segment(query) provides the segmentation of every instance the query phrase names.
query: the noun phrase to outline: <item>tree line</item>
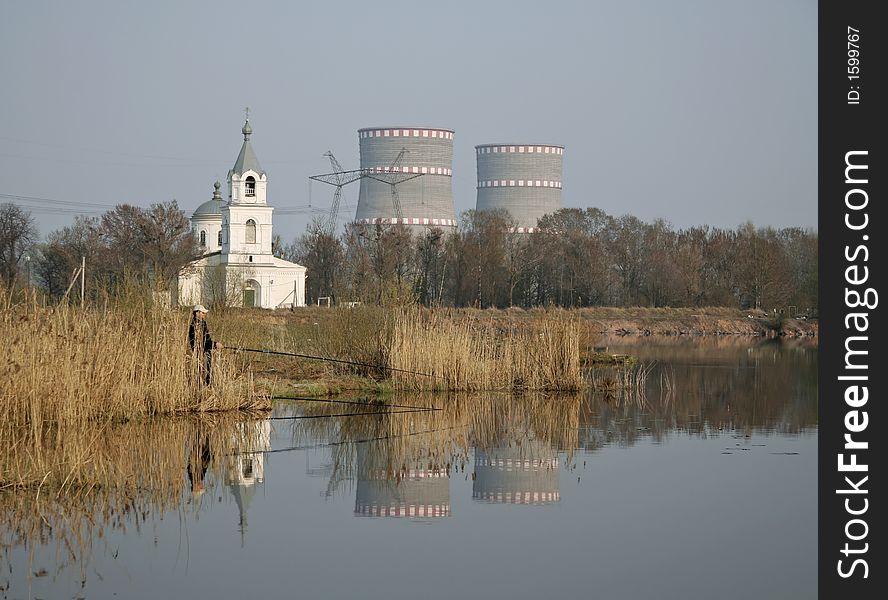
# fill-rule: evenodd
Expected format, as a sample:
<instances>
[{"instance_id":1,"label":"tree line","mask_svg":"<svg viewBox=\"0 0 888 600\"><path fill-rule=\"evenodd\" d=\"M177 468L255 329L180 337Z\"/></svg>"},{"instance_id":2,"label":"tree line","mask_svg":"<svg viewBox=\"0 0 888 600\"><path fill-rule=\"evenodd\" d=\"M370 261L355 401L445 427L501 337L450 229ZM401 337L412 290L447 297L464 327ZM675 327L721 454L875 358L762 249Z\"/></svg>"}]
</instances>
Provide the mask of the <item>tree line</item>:
<instances>
[{"instance_id":1,"label":"tree line","mask_svg":"<svg viewBox=\"0 0 888 600\"><path fill-rule=\"evenodd\" d=\"M7 289L35 286L52 299L60 299L71 286L75 273L84 260L87 266L88 293L93 297L104 291L111 291L126 279L138 279L157 289L166 288L184 266L198 256L199 251L188 219L175 201L152 204L148 209L125 204L118 205L98 218L77 216L70 225L49 233L43 242L39 242L33 216L20 206L10 203L0 204L0 274Z\"/></svg>"},{"instance_id":2,"label":"tree line","mask_svg":"<svg viewBox=\"0 0 888 600\"><path fill-rule=\"evenodd\" d=\"M348 224L342 236L331 234L320 220L308 227L305 233L286 245L277 235L271 245L275 255L307 266L306 301L311 304L327 296L335 302L359 302L377 304L418 302L424 305L464 307L555 306L569 307L612 306L686 307L717 306L767 309L796 306L799 311L817 308L817 233L801 228L757 228L749 222L731 230L704 226L676 229L663 219L647 223L631 215L614 217L597 208L565 208L539 220L540 233L520 234L506 211L464 212L454 233L432 228L418 233L404 226ZM160 288L167 287L184 266L201 254L187 217L174 201L155 204L146 209L122 203L99 218L78 217L68 226L52 232L40 243L31 214L15 204L0 204L0 276L7 289L28 283L57 299L65 293L82 258L86 259L92 293L110 289L126 277L139 277Z\"/></svg>"},{"instance_id":3,"label":"tree line","mask_svg":"<svg viewBox=\"0 0 888 600\"><path fill-rule=\"evenodd\" d=\"M507 211L464 212L454 234L432 229L417 235L400 226L349 224L341 237L329 234L318 222L292 244L278 248L283 256L307 266L306 301L313 302L319 297L374 303L406 299L427 305L465 307L553 306L570 307L608 306L685 307L718 306L767 309L794 306L800 311L817 309L817 234L801 228L757 228L749 222L731 230L704 226L676 229L663 219L647 223L631 215L614 217L597 208L565 208L539 220L540 233L519 234Z\"/></svg>"}]
</instances>

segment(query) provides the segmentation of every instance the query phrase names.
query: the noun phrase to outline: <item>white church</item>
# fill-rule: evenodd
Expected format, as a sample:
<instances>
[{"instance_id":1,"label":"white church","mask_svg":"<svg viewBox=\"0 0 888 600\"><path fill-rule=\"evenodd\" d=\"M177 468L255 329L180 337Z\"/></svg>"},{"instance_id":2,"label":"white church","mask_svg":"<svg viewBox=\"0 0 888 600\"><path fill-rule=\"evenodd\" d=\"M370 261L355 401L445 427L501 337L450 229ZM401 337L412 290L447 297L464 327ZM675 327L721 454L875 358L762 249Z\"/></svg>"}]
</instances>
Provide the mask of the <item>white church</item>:
<instances>
[{"instance_id":1,"label":"white church","mask_svg":"<svg viewBox=\"0 0 888 600\"><path fill-rule=\"evenodd\" d=\"M200 205L191 216L192 228L203 252L203 257L183 267L174 290L174 304L190 305L199 304L271 308L289 308L305 306L306 267L272 256L272 207L267 204L267 174L261 167L250 143L252 131L248 118L242 129L244 141L234 166L228 173L228 198L225 202L220 195L221 184L216 182L212 199Z\"/></svg>"}]
</instances>

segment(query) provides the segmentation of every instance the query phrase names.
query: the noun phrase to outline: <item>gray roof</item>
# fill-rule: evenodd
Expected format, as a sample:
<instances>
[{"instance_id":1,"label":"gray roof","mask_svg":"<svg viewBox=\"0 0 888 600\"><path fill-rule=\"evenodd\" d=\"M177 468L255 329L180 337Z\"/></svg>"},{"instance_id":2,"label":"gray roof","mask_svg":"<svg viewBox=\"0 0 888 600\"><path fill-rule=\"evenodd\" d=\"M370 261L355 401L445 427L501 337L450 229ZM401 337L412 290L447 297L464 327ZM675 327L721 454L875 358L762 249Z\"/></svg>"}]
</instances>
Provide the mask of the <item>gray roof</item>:
<instances>
[{"instance_id":1,"label":"gray roof","mask_svg":"<svg viewBox=\"0 0 888 600\"><path fill-rule=\"evenodd\" d=\"M224 203L221 196L220 191L221 184L218 181L214 183L214 193L212 199L201 204L193 213L192 218L199 217L213 217L218 216L221 220L222 212L222 207Z\"/></svg>"},{"instance_id":2,"label":"gray roof","mask_svg":"<svg viewBox=\"0 0 888 600\"><path fill-rule=\"evenodd\" d=\"M205 216L219 216L221 219L223 202L215 200L208 200L200 205L194 212L192 216L194 217Z\"/></svg>"},{"instance_id":3,"label":"gray roof","mask_svg":"<svg viewBox=\"0 0 888 600\"><path fill-rule=\"evenodd\" d=\"M252 128L247 120L242 129L244 140L242 147L231 173L240 175L249 170L252 170L262 175L266 174L259 164L258 160L249 140L252 133Z\"/></svg>"}]
</instances>

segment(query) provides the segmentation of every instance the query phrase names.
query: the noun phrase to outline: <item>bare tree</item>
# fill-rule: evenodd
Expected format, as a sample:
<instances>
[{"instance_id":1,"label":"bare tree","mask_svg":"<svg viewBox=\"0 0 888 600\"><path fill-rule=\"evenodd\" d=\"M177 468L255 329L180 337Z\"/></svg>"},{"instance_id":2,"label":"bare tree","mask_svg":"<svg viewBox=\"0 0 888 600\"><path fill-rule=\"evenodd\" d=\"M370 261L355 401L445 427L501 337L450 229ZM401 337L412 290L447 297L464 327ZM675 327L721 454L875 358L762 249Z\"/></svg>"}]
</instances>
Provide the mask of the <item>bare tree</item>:
<instances>
[{"instance_id":1,"label":"bare tree","mask_svg":"<svg viewBox=\"0 0 888 600\"><path fill-rule=\"evenodd\" d=\"M200 270L200 282L201 298L212 310L224 311L231 307L244 306L244 293L247 288L247 280L255 276L255 270L246 267L237 269L227 268L221 265L208 266Z\"/></svg>"},{"instance_id":2,"label":"bare tree","mask_svg":"<svg viewBox=\"0 0 888 600\"><path fill-rule=\"evenodd\" d=\"M147 278L157 285L164 287L172 281L183 266L196 257L199 252L187 218L176 201L152 204L148 210L122 203L101 217L101 226L107 251L105 264L114 277L120 277L127 273L134 273Z\"/></svg>"},{"instance_id":3,"label":"bare tree","mask_svg":"<svg viewBox=\"0 0 888 600\"><path fill-rule=\"evenodd\" d=\"M41 256L36 265L36 275L46 291L53 298L59 298L69 286L74 270L80 266L83 258L90 266L90 280L94 282L101 280L106 276L101 267L101 258L105 253L99 219L77 216L73 224L62 229L51 232L42 248ZM97 286L89 285L89 289L94 292Z\"/></svg>"},{"instance_id":4,"label":"bare tree","mask_svg":"<svg viewBox=\"0 0 888 600\"><path fill-rule=\"evenodd\" d=\"M165 287L175 278L181 268L199 254L196 241L190 229L190 223L184 212L179 209L176 201L152 204L139 221L143 243L143 252L147 261L147 267L154 280Z\"/></svg>"},{"instance_id":5,"label":"bare tree","mask_svg":"<svg viewBox=\"0 0 888 600\"><path fill-rule=\"evenodd\" d=\"M20 264L24 256L34 244L37 238L37 230L32 215L14 203L2 203L0 207L0 276L7 287L12 287L16 279Z\"/></svg>"},{"instance_id":6,"label":"bare tree","mask_svg":"<svg viewBox=\"0 0 888 600\"><path fill-rule=\"evenodd\" d=\"M445 244L446 240L444 232L438 228L432 228L416 238L416 275L414 283L414 293L420 303L427 306L435 304L440 304L442 291L440 283L444 278L446 266Z\"/></svg>"},{"instance_id":7,"label":"bare tree","mask_svg":"<svg viewBox=\"0 0 888 600\"><path fill-rule=\"evenodd\" d=\"M335 303L338 292L338 287L344 260L344 251L342 242L326 229L321 221L315 221L304 235L300 237L295 246L295 257L298 262L307 268L309 275L306 282L306 293L308 302L312 302L321 297L331 297Z\"/></svg>"}]
</instances>

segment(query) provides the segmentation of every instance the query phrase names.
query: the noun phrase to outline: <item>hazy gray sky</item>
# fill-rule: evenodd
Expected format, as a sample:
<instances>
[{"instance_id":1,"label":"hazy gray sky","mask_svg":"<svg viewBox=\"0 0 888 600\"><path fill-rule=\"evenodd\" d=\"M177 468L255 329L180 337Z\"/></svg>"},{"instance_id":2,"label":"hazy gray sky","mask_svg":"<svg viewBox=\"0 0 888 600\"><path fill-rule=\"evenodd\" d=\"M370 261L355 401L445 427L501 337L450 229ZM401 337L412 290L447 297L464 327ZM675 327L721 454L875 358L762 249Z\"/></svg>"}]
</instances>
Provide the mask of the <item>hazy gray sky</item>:
<instances>
[{"instance_id":1,"label":"hazy gray sky","mask_svg":"<svg viewBox=\"0 0 888 600\"><path fill-rule=\"evenodd\" d=\"M760 226L817 228L817 2L813 0L597 0L582 2L198 2L4 1L0 23L0 193L106 206L124 202L140 205L175 199L188 214L212 195L212 182L224 180L240 149L244 106L250 106L254 148L269 177L269 203L280 208L309 204L308 176L331 170L322 153L331 149L346 168L358 168L358 128L381 125L427 125L454 129L453 197L458 212L475 207L475 145L496 141L564 144L563 206L598 207L613 215L632 214L647 221L662 217L678 227L706 224L732 228L748 220ZM310 215L277 215L274 229L288 241L303 231ZM33 210L42 234L71 222L74 216ZM326 210L332 197L332 188L312 185L311 205ZM340 221L354 212L358 184L346 188Z\"/></svg>"}]
</instances>

